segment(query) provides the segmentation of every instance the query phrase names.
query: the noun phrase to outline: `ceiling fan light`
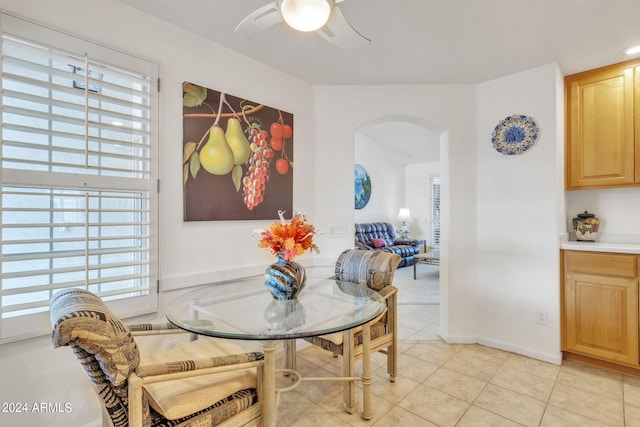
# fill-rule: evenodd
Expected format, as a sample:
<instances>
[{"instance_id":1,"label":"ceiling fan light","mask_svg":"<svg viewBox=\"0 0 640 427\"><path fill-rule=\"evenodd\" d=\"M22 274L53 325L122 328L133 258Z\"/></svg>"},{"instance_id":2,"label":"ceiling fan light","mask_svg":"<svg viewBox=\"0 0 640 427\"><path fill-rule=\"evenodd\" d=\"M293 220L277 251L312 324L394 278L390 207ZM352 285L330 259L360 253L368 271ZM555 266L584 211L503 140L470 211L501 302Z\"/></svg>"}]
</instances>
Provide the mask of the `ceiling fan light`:
<instances>
[{"instance_id":1,"label":"ceiling fan light","mask_svg":"<svg viewBox=\"0 0 640 427\"><path fill-rule=\"evenodd\" d=\"M296 30L304 32L309 32L317 30L325 25L329 18L333 4L332 0L279 0L279 9L283 18L288 25Z\"/></svg>"}]
</instances>

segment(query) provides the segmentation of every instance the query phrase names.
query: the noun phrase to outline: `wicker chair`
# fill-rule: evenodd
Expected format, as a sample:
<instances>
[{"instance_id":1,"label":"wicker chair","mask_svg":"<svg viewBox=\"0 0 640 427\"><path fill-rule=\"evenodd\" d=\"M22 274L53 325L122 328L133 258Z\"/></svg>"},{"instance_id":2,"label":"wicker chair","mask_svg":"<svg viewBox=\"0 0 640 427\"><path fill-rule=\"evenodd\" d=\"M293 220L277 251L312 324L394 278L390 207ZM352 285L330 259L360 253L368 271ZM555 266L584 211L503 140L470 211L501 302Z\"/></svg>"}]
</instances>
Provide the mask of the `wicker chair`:
<instances>
[{"instance_id":1,"label":"wicker chair","mask_svg":"<svg viewBox=\"0 0 640 427\"><path fill-rule=\"evenodd\" d=\"M350 249L340 254L335 266L336 280L357 283L375 290L384 296L387 304L387 311L382 317L374 320L370 325L370 353L381 352L387 355L387 371L390 377L390 381L395 382L397 374L398 342L397 329L397 289L392 284L395 272L401 260L399 255L385 252ZM350 330L347 340L343 333L338 333L305 339L309 342L331 352L336 356L343 356L343 374L347 377L355 376L354 362L363 355L363 327L358 327ZM345 386L345 402L350 402L347 406L347 411L353 412L354 394L352 382ZM345 348L344 342L352 343L351 348ZM362 414L365 419L370 414Z\"/></svg>"},{"instance_id":2,"label":"wicker chair","mask_svg":"<svg viewBox=\"0 0 640 427\"><path fill-rule=\"evenodd\" d=\"M108 310L99 297L85 290L69 289L58 293L51 299L50 308L54 347L71 346L82 365L102 403L104 425L119 427L147 427L236 426L259 422L261 411L260 397L262 385L263 353L245 353L235 345L207 339L197 340L177 349L145 357L141 356L133 336L184 332L168 324L147 324L127 326Z\"/></svg>"}]
</instances>

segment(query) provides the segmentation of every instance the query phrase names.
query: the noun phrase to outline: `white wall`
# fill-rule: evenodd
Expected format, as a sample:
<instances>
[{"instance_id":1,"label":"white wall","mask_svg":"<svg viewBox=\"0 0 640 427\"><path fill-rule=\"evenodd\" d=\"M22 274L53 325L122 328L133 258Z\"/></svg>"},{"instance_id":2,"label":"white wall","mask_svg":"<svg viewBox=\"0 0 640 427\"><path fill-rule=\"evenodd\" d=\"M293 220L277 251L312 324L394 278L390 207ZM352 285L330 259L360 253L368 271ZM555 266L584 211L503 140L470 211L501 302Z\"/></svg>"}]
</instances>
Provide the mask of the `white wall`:
<instances>
[{"instance_id":1,"label":"white wall","mask_svg":"<svg viewBox=\"0 0 640 427\"><path fill-rule=\"evenodd\" d=\"M354 218L355 223L370 222L388 222L397 227L397 216L400 208L405 206L404 193L405 182L404 165L395 159L392 152L358 131L355 136L355 162L361 165L367 170L372 182L372 190L369 202L363 209L355 209Z\"/></svg>"},{"instance_id":2,"label":"white wall","mask_svg":"<svg viewBox=\"0 0 640 427\"><path fill-rule=\"evenodd\" d=\"M136 10L114 0L32 0L23 2L0 0L0 8L43 24L156 62L161 65L162 89L160 96L160 163L162 190L160 197L160 277L162 290L261 272L273 258L264 250L257 247L257 240L250 235L253 229L267 226L269 222L241 221L184 223L182 208L182 82L187 81L256 101L294 113L295 126L294 207L306 210L314 221L315 200L314 195L315 164L313 160L314 132L313 93L310 85ZM55 402L72 403L72 413L53 416L49 414L9 415L0 413L0 425L81 426L99 418L97 403L80 367L68 348L53 349L49 336L3 345L0 349L0 377L4 386L0 388L0 401ZM308 254L301 260L310 259Z\"/></svg>"},{"instance_id":3,"label":"white wall","mask_svg":"<svg viewBox=\"0 0 640 427\"><path fill-rule=\"evenodd\" d=\"M556 65L552 64L478 85L477 110L477 206L470 216L475 214L477 225L475 239L477 243L477 275L474 285L467 287L474 302L476 317L475 333L479 342L560 363L559 238L564 226L558 222L557 210L562 203L562 194L558 194L557 182L563 171L557 171L558 144L563 144L556 131L563 126L558 120L557 100L563 96L556 81L562 77ZM538 142L522 155L506 156L495 151L491 144L491 133L499 121L513 114L522 114L533 117L540 129ZM536 325L536 313L538 309L548 312L548 325Z\"/></svg>"},{"instance_id":4,"label":"white wall","mask_svg":"<svg viewBox=\"0 0 640 427\"><path fill-rule=\"evenodd\" d=\"M640 188L618 188L602 190L575 190L566 192L567 208L566 224L568 230L572 231L572 218L586 210L597 215L601 221L598 236L598 241L603 241L623 243L640 243L640 223L638 219L640 215Z\"/></svg>"},{"instance_id":5,"label":"white wall","mask_svg":"<svg viewBox=\"0 0 640 427\"><path fill-rule=\"evenodd\" d=\"M440 174L440 162L428 162L408 165L405 168L405 175L406 179L405 188L405 194L406 206L410 209L413 220L411 237L427 240L427 245L431 245L431 208L432 198L431 177Z\"/></svg>"}]
</instances>

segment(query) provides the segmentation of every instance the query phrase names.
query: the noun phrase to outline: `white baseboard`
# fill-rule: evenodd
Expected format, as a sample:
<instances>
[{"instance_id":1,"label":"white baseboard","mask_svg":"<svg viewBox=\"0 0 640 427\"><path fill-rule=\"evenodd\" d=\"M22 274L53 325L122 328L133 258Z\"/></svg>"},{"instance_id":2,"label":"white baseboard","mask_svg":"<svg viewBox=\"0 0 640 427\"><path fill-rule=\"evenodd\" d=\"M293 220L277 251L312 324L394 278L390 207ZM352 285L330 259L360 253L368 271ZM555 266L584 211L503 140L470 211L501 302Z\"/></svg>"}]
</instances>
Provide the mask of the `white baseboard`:
<instances>
[{"instance_id":1,"label":"white baseboard","mask_svg":"<svg viewBox=\"0 0 640 427\"><path fill-rule=\"evenodd\" d=\"M517 354L553 364L560 365L562 361L562 353L560 352L556 354L552 353L542 352L529 348L517 346L512 344L499 341L482 337L466 335L447 335L440 331L437 333L444 341L450 344L479 344Z\"/></svg>"},{"instance_id":2,"label":"white baseboard","mask_svg":"<svg viewBox=\"0 0 640 427\"><path fill-rule=\"evenodd\" d=\"M557 354L553 353L542 352L531 348L516 346L512 344L480 337L477 343L502 350L532 358L557 365L561 365L562 359L562 353L558 352Z\"/></svg>"}]
</instances>

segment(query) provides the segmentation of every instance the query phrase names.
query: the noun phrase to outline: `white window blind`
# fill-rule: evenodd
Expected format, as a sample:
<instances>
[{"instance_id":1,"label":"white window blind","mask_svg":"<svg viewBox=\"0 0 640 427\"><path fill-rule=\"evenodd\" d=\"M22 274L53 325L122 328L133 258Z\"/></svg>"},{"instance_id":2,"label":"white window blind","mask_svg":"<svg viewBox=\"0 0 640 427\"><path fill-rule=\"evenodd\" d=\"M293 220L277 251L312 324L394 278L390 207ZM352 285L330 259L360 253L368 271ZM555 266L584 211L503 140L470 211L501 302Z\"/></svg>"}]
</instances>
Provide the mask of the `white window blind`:
<instances>
[{"instance_id":1,"label":"white window blind","mask_svg":"<svg viewBox=\"0 0 640 427\"><path fill-rule=\"evenodd\" d=\"M431 245L435 247L439 247L440 243L440 176L432 176L431 179Z\"/></svg>"},{"instance_id":2,"label":"white window blind","mask_svg":"<svg viewBox=\"0 0 640 427\"><path fill-rule=\"evenodd\" d=\"M2 236L0 341L4 341L44 332L49 328L47 314L50 297L58 290L73 287L87 289L101 296L120 315L143 313L157 307L155 230L157 225L156 162L156 97L153 89L157 74L157 65L13 18L2 15Z\"/></svg>"}]
</instances>

